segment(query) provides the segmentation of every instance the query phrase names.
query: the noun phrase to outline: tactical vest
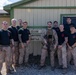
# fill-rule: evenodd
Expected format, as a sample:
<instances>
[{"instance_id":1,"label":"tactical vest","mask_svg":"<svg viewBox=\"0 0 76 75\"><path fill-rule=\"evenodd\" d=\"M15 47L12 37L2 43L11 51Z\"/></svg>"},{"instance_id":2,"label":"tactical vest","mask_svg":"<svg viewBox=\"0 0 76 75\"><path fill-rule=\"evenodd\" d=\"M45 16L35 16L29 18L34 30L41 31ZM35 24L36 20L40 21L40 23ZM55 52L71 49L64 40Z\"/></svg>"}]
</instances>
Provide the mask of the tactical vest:
<instances>
[{"instance_id":1,"label":"tactical vest","mask_svg":"<svg viewBox=\"0 0 76 75\"><path fill-rule=\"evenodd\" d=\"M52 43L54 44L55 43L55 39L53 35L53 29L52 28L48 28L46 34L46 36L47 42L50 38L51 42Z\"/></svg>"}]
</instances>

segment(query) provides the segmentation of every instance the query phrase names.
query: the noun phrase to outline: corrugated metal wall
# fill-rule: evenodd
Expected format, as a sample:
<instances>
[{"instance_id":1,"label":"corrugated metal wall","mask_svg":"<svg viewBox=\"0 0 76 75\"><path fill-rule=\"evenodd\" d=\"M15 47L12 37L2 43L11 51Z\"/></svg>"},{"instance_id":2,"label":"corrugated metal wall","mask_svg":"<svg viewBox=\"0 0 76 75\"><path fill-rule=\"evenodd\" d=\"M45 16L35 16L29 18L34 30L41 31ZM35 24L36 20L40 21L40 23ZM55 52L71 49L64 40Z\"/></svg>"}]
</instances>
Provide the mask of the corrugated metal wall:
<instances>
[{"instance_id":1,"label":"corrugated metal wall","mask_svg":"<svg viewBox=\"0 0 76 75\"><path fill-rule=\"evenodd\" d=\"M47 21L51 20L52 22L56 20L60 23L60 15L63 14L76 14L76 10L74 9L14 9L14 17L18 19L21 18L24 22L25 20L28 21L29 25L31 26L35 25L35 26L39 25L40 26L45 26L47 22Z\"/></svg>"}]
</instances>

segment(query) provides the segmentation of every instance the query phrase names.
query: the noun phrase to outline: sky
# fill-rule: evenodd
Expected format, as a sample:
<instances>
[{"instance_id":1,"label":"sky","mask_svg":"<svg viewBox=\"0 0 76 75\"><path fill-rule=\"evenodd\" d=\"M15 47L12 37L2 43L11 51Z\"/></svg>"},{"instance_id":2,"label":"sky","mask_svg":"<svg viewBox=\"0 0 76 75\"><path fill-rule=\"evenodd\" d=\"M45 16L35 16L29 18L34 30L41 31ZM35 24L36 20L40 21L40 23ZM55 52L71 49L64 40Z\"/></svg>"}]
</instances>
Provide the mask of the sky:
<instances>
[{"instance_id":1,"label":"sky","mask_svg":"<svg viewBox=\"0 0 76 75\"><path fill-rule=\"evenodd\" d=\"M3 9L3 6L16 2L21 0L0 0L0 9Z\"/></svg>"}]
</instances>

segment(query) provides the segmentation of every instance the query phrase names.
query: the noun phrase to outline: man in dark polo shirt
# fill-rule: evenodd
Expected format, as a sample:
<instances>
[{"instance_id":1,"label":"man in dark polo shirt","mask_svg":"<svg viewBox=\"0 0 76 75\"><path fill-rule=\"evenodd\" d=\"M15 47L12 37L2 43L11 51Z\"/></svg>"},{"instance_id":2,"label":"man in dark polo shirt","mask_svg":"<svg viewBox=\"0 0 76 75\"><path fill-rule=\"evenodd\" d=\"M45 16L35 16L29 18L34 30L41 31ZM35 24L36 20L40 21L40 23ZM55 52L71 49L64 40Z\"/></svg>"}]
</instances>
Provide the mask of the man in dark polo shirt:
<instances>
[{"instance_id":1,"label":"man in dark polo shirt","mask_svg":"<svg viewBox=\"0 0 76 75\"><path fill-rule=\"evenodd\" d=\"M67 57L66 44L68 39L66 38L68 38L65 31L64 32L64 27L65 26L61 25L59 27L60 30L58 38L58 57L59 65L62 69L63 67L63 73L66 73L67 71Z\"/></svg>"},{"instance_id":2,"label":"man in dark polo shirt","mask_svg":"<svg viewBox=\"0 0 76 75\"><path fill-rule=\"evenodd\" d=\"M59 31L58 22L56 21L54 21L53 26L54 24L53 28L56 32L58 36Z\"/></svg>"},{"instance_id":3,"label":"man in dark polo shirt","mask_svg":"<svg viewBox=\"0 0 76 75\"><path fill-rule=\"evenodd\" d=\"M23 24L22 19L19 19L18 22L19 23L17 27L18 31L21 27L22 29L22 22Z\"/></svg>"},{"instance_id":4,"label":"man in dark polo shirt","mask_svg":"<svg viewBox=\"0 0 76 75\"><path fill-rule=\"evenodd\" d=\"M26 67L28 63L29 53L29 45L28 47L30 40L30 32L27 28L28 23L27 22L23 22L23 27L19 29L19 39L20 43L19 52L20 53L19 58L19 64L22 65L23 63L23 57L25 57L24 63L25 61L25 65Z\"/></svg>"},{"instance_id":5,"label":"man in dark polo shirt","mask_svg":"<svg viewBox=\"0 0 76 75\"><path fill-rule=\"evenodd\" d=\"M11 32L8 30L8 23L5 21L3 21L2 24L2 29L0 31L0 37L2 48L3 55L3 59L6 63L6 71L7 73L11 73L10 66L11 68L11 60L10 62L11 58L11 55L12 51L10 45L10 41L11 43L11 45L14 46L14 41L13 41Z\"/></svg>"},{"instance_id":6,"label":"man in dark polo shirt","mask_svg":"<svg viewBox=\"0 0 76 75\"><path fill-rule=\"evenodd\" d=\"M68 37L70 35L71 31L70 30L70 26L73 25L76 29L76 25L73 23L72 22L72 21L70 17L69 16L66 20L67 23L64 25L64 29ZM73 64L73 60L72 58L70 62L68 60L68 63ZM69 54L69 49L68 52ZM70 54L70 56L71 56L71 55Z\"/></svg>"},{"instance_id":7,"label":"man in dark polo shirt","mask_svg":"<svg viewBox=\"0 0 76 75\"><path fill-rule=\"evenodd\" d=\"M59 29L58 23L59 22L55 21L53 23L53 28L56 32L58 37L58 35L60 30ZM57 52L58 46L57 46L55 54L55 55L57 59Z\"/></svg>"},{"instance_id":8,"label":"man in dark polo shirt","mask_svg":"<svg viewBox=\"0 0 76 75\"><path fill-rule=\"evenodd\" d=\"M16 19L13 19L11 20L12 26L11 25L8 29L12 34L13 40L14 38L14 42L15 44L13 49L12 47L12 51L14 52L12 52L13 58L12 62L14 66L18 66L19 54L19 48L18 43L19 45L18 41L19 42L18 36L18 32L16 24Z\"/></svg>"},{"instance_id":9,"label":"man in dark polo shirt","mask_svg":"<svg viewBox=\"0 0 76 75\"><path fill-rule=\"evenodd\" d=\"M75 67L75 72L76 70L76 35L75 28L72 24L70 27L71 34L70 32L70 35L68 37L68 51L69 49L68 57L68 61L70 61L72 56L73 56L74 63Z\"/></svg>"},{"instance_id":10,"label":"man in dark polo shirt","mask_svg":"<svg viewBox=\"0 0 76 75\"><path fill-rule=\"evenodd\" d=\"M64 25L64 30L65 30L67 35L71 34L70 33L70 27L71 25L75 26L76 29L76 27L74 23L73 24L71 18L69 16L66 20L67 23Z\"/></svg>"}]
</instances>

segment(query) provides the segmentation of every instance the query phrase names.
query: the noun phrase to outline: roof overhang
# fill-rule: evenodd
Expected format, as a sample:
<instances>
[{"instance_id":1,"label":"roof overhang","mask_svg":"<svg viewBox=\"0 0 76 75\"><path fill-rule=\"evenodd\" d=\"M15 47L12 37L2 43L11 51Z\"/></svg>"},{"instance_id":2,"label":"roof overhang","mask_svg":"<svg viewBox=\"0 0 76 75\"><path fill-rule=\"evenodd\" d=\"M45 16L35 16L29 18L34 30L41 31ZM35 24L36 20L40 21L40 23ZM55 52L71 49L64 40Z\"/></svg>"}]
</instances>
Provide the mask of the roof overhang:
<instances>
[{"instance_id":1,"label":"roof overhang","mask_svg":"<svg viewBox=\"0 0 76 75\"><path fill-rule=\"evenodd\" d=\"M22 0L20 1L19 1L15 3L4 6L3 9L7 11L12 10L10 9L21 5L22 5L31 1L37 1L35 0Z\"/></svg>"}]
</instances>

